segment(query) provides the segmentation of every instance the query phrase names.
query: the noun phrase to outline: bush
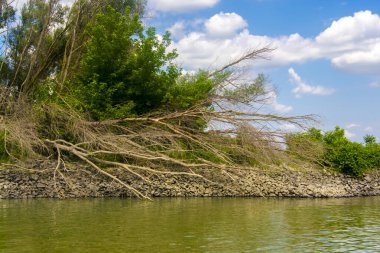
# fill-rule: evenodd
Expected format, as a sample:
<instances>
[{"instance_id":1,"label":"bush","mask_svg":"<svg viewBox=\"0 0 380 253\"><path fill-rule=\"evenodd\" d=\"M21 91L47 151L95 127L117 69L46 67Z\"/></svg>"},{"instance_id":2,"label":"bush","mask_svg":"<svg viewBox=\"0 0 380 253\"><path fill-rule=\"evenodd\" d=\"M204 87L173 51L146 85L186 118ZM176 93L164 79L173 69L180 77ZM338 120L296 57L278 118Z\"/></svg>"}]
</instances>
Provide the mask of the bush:
<instances>
[{"instance_id":1,"label":"bush","mask_svg":"<svg viewBox=\"0 0 380 253\"><path fill-rule=\"evenodd\" d=\"M332 166L341 172L355 176L362 176L364 172L370 168L370 163L368 160L368 153L364 146L359 143L352 142L348 142L340 146L330 147L324 156L324 161Z\"/></svg>"},{"instance_id":2,"label":"bush","mask_svg":"<svg viewBox=\"0 0 380 253\"><path fill-rule=\"evenodd\" d=\"M366 145L367 157L369 164L370 168L380 168L380 144L378 143L372 143Z\"/></svg>"},{"instance_id":3,"label":"bush","mask_svg":"<svg viewBox=\"0 0 380 253\"><path fill-rule=\"evenodd\" d=\"M346 138L344 129L336 126L335 130L324 133L323 140L327 150L323 157L324 162L329 165L341 172L352 175L357 176L362 176L364 172L371 168L371 162L368 160L369 156L369 150L366 149L366 147L359 143L353 142Z\"/></svg>"},{"instance_id":4,"label":"bush","mask_svg":"<svg viewBox=\"0 0 380 253\"><path fill-rule=\"evenodd\" d=\"M320 162L326 166L329 166L343 173L359 177L363 175L367 170L380 167L380 144L374 142L377 140L372 136L365 136L365 145L355 142L353 142L346 138L344 129L337 127L333 131L329 131L324 134L320 130L312 128L308 132L289 134L286 140L288 151L292 152L303 158L307 154L312 154L316 161ZM321 145L323 148L322 152L316 152L317 145Z\"/></svg>"}]
</instances>

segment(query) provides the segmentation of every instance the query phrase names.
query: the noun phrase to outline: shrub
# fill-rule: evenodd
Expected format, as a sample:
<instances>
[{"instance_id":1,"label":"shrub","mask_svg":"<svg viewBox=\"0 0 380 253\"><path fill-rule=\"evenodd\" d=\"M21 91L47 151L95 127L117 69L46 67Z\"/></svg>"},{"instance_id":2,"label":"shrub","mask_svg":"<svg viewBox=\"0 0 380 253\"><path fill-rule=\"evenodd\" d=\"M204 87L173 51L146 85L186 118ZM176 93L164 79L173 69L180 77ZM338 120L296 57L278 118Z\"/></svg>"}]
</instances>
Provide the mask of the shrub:
<instances>
[{"instance_id":1,"label":"shrub","mask_svg":"<svg viewBox=\"0 0 380 253\"><path fill-rule=\"evenodd\" d=\"M362 176L364 172L370 168L370 164L368 160L368 152L362 144L351 141L345 137L345 130L337 126L333 131L326 132L323 137L323 141L327 149L323 157L324 162L329 165L338 170L344 173L349 174L356 176Z\"/></svg>"},{"instance_id":2,"label":"shrub","mask_svg":"<svg viewBox=\"0 0 380 253\"><path fill-rule=\"evenodd\" d=\"M370 168L380 168L380 144L378 143L370 143L372 144L367 144L365 148L367 152L367 157L369 164Z\"/></svg>"},{"instance_id":3,"label":"shrub","mask_svg":"<svg viewBox=\"0 0 380 253\"><path fill-rule=\"evenodd\" d=\"M370 163L368 160L368 153L364 146L359 143L352 142L348 142L340 146L330 147L324 156L324 161L332 166L341 172L352 175L357 176L362 176L364 172L370 168Z\"/></svg>"},{"instance_id":4,"label":"shrub","mask_svg":"<svg viewBox=\"0 0 380 253\"><path fill-rule=\"evenodd\" d=\"M302 133L294 133L287 136L286 140L287 146L287 150L297 155L302 158L314 158L314 160L327 166L329 166L343 173L359 177L363 175L367 170L380 167L380 144L376 143L376 140L374 136L365 136L365 145L355 142L353 142L346 138L344 129L337 127L332 131L330 131L323 134L322 131L314 128Z\"/></svg>"}]
</instances>

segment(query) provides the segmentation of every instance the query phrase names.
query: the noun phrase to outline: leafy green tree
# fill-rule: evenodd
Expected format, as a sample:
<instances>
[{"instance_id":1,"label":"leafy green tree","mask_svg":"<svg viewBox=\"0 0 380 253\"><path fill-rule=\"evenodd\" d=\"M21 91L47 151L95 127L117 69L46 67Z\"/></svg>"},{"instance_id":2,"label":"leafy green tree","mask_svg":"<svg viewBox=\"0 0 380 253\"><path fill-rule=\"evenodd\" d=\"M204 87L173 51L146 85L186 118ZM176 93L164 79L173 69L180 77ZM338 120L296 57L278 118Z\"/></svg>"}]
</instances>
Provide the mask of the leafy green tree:
<instances>
[{"instance_id":1,"label":"leafy green tree","mask_svg":"<svg viewBox=\"0 0 380 253\"><path fill-rule=\"evenodd\" d=\"M159 40L154 28L145 29L137 14L131 15L129 9L124 16L109 6L106 12L98 14L94 23L88 26L87 30L89 38L86 44L75 86L76 91L83 103L85 110L89 112L94 119L119 118L132 114L142 114L158 108L162 105L164 98L168 91L175 83L180 71L171 61L178 55L173 51L167 52L170 41L168 32Z\"/></svg>"},{"instance_id":2,"label":"leafy green tree","mask_svg":"<svg viewBox=\"0 0 380 253\"><path fill-rule=\"evenodd\" d=\"M351 174L356 176L360 176L368 169L369 165L366 158L366 152L364 148L360 143L356 143L351 141L345 137L345 130L337 126L334 130L328 132L323 136L323 140L327 150L324 155L323 159L327 164L344 173Z\"/></svg>"},{"instance_id":3,"label":"leafy green tree","mask_svg":"<svg viewBox=\"0 0 380 253\"><path fill-rule=\"evenodd\" d=\"M64 17L67 10L59 2L59 0L52 0L48 1L42 0L30 0L21 8L21 15L18 23L12 26L4 41L7 52L4 62L7 66L7 73L3 78L3 82L10 86L15 87L19 94L23 93L27 94L31 93L41 80L43 80L51 75L55 72L60 61L60 57L64 49L65 41L61 35L63 31L61 27L64 23Z\"/></svg>"},{"instance_id":4,"label":"leafy green tree","mask_svg":"<svg viewBox=\"0 0 380 253\"><path fill-rule=\"evenodd\" d=\"M326 132L324 136L323 137L323 141L324 141L326 145L333 146L337 147L345 144L349 142L349 141L345 136L345 131L344 129L339 127L340 126L336 126L336 128L332 131Z\"/></svg>"},{"instance_id":5,"label":"leafy green tree","mask_svg":"<svg viewBox=\"0 0 380 253\"><path fill-rule=\"evenodd\" d=\"M376 137L374 135L370 135L368 134L364 136L364 140L366 145L368 145L376 143Z\"/></svg>"}]
</instances>

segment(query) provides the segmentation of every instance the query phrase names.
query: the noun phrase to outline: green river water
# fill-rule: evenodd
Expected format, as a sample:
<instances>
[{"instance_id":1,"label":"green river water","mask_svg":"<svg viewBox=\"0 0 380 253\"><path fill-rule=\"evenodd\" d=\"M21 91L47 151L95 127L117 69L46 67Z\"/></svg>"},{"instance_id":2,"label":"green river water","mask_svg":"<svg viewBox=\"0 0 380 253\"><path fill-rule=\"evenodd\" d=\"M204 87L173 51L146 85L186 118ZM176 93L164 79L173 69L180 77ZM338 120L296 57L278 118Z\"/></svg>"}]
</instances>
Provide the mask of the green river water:
<instances>
[{"instance_id":1,"label":"green river water","mask_svg":"<svg viewBox=\"0 0 380 253\"><path fill-rule=\"evenodd\" d=\"M56 200L0 200L0 252L108 252L213 252L217 253L228 252L380 252L380 197L369 198L333 199L268 199L230 198L156 199L152 202L126 199Z\"/></svg>"}]
</instances>

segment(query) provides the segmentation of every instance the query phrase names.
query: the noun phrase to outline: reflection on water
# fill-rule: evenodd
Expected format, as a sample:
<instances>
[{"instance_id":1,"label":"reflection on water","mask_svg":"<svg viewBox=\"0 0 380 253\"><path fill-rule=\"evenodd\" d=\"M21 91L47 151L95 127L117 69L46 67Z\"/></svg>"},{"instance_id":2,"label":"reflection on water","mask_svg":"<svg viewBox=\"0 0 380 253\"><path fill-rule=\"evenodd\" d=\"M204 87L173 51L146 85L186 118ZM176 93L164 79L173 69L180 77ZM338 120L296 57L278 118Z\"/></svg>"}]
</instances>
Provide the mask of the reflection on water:
<instances>
[{"instance_id":1,"label":"reflection on water","mask_svg":"<svg viewBox=\"0 0 380 253\"><path fill-rule=\"evenodd\" d=\"M251 199L233 198L158 199L152 202L124 199L64 200L30 200L26 201L14 200L0 200L0 252L177 252L334 252L380 252L380 197L370 198L338 199Z\"/></svg>"}]
</instances>

